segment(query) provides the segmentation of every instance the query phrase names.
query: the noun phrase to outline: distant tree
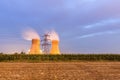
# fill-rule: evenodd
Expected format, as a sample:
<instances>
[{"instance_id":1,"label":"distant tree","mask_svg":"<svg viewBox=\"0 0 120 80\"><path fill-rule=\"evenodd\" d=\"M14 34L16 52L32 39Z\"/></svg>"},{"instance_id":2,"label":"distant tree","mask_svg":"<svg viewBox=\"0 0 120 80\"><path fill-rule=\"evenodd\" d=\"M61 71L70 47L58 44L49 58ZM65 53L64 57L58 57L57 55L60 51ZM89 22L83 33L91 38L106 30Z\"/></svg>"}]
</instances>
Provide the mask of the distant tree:
<instances>
[{"instance_id":1,"label":"distant tree","mask_svg":"<svg viewBox=\"0 0 120 80\"><path fill-rule=\"evenodd\" d=\"M3 54L3 52L0 52L0 54Z\"/></svg>"},{"instance_id":2,"label":"distant tree","mask_svg":"<svg viewBox=\"0 0 120 80\"><path fill-rule=\"evenodd\" d=\"M20 54L16 52L13 54L17 55Z\"/></svg>"},{"instance_id":3,"label":"distant tree","mask_svg":"<svg viewBox=\"0 0 120 80\"><path fill-rule=\"evenodd\" d=\"M24 54L26 53L22 51L20 54Z\"/></svg>"}]
</instances>

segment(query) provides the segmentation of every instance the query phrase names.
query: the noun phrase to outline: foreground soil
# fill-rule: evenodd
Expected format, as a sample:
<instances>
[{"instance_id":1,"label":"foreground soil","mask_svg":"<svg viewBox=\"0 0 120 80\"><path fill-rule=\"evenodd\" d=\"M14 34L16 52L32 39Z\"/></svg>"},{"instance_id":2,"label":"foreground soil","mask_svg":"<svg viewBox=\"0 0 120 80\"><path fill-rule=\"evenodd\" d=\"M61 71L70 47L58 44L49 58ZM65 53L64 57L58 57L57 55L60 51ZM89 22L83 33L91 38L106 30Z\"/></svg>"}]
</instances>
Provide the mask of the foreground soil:
<instances>
[{"instance_id":1,"label":"foreground soil","mask_svg":"<svg viewBox=\"0 0 120 80\"><path fill-rule=\"evenodd\" d=\"M48 62L46 63L0 63L0 80L120 80L120 62Z\"/></svg>"}]
</instances>

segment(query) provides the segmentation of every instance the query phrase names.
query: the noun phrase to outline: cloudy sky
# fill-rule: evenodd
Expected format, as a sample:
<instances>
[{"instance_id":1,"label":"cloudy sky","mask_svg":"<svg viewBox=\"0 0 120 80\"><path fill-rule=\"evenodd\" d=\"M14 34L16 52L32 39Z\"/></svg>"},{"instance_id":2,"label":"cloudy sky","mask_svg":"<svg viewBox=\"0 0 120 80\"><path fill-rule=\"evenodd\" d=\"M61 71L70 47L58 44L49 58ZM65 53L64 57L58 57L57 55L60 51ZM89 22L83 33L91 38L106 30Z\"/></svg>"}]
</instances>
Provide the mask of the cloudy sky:
<instances>
[{"instance_id":1,"label":"cloudy sky","mask_svg":"<svg viewBox=\"0 0 120 80\"><path fill-rule=\"evenodd\" d=\"M39 35L43 35L44 32L55 29L54 30L60 35L60 44L61 52L66 52L87 53L120 53L120 0L0 0L0 52L5 52L9 53L13 52L26 51L30 48L31 42L23 39L22 35L22 31L26 29L28 27L30 27L36 30L39 34Z\"/></svg>"}]
</instances>

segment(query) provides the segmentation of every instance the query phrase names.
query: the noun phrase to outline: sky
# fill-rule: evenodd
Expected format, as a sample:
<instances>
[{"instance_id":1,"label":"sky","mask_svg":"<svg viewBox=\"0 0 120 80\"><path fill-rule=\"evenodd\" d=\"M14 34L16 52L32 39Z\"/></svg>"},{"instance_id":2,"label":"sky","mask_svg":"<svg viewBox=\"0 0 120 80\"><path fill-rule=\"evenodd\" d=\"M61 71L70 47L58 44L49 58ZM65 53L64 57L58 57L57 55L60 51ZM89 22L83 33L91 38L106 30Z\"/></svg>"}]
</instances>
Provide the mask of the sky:
<instances>
[{"instance_id":1,"label":"sky","mask_svg":"<svg viewBox=\"0 0 120 80\"><path fill-rule=\"evenodd\" d=\"M120 53L120 5L120 0L0 0L0 52L9 53L19 52L24 51L28 51L31 45L31 41L29 41L25 40L22 36L22 31L29 27L32 28L37 31L40 36L42 36L45 32L50 30L54 30L59 34L60 40L60 48L61 52L68 53Z\"/></svg>"}]
</instances>

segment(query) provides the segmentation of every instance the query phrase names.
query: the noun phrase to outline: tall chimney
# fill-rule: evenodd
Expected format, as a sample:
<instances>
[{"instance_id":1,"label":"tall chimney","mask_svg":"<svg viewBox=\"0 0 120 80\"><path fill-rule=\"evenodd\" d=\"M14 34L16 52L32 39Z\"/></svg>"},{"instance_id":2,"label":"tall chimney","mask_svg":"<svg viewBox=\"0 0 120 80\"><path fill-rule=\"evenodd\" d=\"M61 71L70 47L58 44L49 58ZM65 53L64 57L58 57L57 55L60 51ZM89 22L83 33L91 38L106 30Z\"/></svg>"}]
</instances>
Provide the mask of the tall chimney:
<instances>
[{"instance_id":1,"label":"tall chimney","mask_svg":"<svg viewBox=\"0 0 120 80\"><path fill-rule=\"evenodd\" d=\"M59 41L57 40L52 40L51 47L52 45L50 52L50 54L55 55L59 55L60 54L59 45Z\"/></svg>"},{"instance_id":2,"label":"tall chimney","mask_svg":"<svg viewBox=\"0 0 120 80\"><path fill-rule=\"evenodd\" d=\"M29 54L42 54L42 50L40 48L40 40L38 39L32 39L32 44Z\"/></svg>"}]
</instances>

